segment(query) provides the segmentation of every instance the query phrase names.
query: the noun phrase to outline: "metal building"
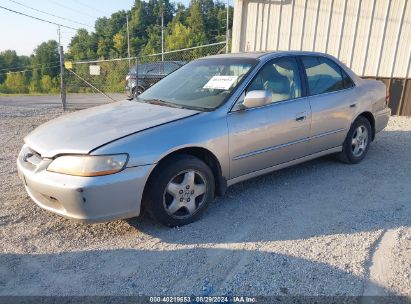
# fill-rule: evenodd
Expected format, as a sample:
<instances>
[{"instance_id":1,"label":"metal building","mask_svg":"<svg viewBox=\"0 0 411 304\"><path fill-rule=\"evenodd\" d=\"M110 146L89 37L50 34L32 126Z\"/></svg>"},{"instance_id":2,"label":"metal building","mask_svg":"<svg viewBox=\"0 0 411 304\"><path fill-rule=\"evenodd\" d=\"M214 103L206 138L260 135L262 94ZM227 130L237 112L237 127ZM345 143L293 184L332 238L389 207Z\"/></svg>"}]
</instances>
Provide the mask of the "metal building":
<instances>
[{"instance_id":1,"label":"metal building","mask_svg":"<svg viewBox=\"0 0 411 304\"><path fill-rule=\"evenodd\" d=\"M360 76L381 79L389 85L391 98L390 105L394 114L411 115L411 84L408 80L411 76L411 1L407 0L235 0L232 45L232 52L271 50L303 50L324 52L334 55L349 66Z\"/></svg>"}]
</instances>

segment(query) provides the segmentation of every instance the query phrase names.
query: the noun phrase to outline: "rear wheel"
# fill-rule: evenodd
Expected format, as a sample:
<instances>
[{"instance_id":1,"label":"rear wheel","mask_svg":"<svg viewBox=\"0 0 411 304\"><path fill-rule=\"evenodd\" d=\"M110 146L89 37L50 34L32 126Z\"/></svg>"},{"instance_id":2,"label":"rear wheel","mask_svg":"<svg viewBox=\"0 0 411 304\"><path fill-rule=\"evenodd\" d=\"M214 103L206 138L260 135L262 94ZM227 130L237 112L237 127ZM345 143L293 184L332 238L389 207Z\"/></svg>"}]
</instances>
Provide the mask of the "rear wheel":
<instances>
[{"instance_id":1,"label":"rear wheel","mask_svg":"<svg viewBox=\"0 0 411 304\"><path fill-rule=\"evenodd\" d=\"M144 201L144 206L152 218L167 226L180 226L188 224L198 219L214 197L215 184L213 174L211 170L204 162L197 158L189 155L181 155L183 156L174 157L159 166L150 178Z\"/></svg>"},{"instance_id":2,"label":"rear wheel","mask_svg":"<svg viewBox=\"0 0 411 304\"><path fill-rule=\"evenodd\" d=\"M372 131L370 122L364 116L359 116L354 122L351 127L344 142L343 147L343 151L337 155L340 160L346 163L355 164L361 162L365 157L368 151L372 136Z\"/></svg>"}]
</instances>

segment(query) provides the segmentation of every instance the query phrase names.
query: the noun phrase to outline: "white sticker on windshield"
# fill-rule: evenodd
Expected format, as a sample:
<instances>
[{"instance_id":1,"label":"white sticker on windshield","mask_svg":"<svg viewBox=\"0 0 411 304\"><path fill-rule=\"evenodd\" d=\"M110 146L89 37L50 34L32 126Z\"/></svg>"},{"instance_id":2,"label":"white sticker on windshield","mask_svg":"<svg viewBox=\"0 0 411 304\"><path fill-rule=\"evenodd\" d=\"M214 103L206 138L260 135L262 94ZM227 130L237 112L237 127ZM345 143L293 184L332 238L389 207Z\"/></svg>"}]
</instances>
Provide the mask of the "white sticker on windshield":
<instances>
[{"instance_id":1,"label":"white sticker on windshield","mask_svg":"<svg viewBox=\"0 0 411 304\"><path fill-rule=\"evenodd\" d=\"M203 88L206 89L215 89L228 90L236 80L237 80L238 76L213 76L204 86Z\"/></svg>"}]
</instances>

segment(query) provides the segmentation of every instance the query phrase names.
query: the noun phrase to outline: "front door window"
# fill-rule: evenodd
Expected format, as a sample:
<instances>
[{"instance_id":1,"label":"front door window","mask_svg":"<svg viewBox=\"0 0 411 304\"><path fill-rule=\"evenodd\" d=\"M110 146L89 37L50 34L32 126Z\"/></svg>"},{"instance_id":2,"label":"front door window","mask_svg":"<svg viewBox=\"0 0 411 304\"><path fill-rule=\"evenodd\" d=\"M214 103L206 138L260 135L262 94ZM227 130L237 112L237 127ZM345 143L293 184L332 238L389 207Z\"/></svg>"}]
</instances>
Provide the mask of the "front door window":
<instances>
[{"instance_id":1,"label":"front door window","mask_svg":"<svg viewBox=\"0 0 411 304\"><path fill-rule=\"evenodd\" d=\"M301 97L301 81L297 61L293 58L280 58L269 62L258 72L248 88L247 91L258 90L265 90L272 93L272 103L286 100Z\"/></svg>"}]
</instances>

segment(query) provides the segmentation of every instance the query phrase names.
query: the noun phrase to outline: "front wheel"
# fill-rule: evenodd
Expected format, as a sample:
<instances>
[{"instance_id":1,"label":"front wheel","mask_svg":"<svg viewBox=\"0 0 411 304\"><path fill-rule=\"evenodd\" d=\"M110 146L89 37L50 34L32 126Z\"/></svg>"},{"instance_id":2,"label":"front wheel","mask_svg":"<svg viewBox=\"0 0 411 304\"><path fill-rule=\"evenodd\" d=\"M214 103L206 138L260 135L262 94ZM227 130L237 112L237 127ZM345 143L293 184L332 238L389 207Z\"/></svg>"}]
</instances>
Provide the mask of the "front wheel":
<instances>
[{"instance_id":1,"label":"front wheel","mask_svg":"<svg viewBox=\"0 0 411 304\"><path fill-rule=\"evenodd\" d=\"M144 92L144 88L140 87L138 87L134 89L133 92L133 97L136 98L141 94Z\"/></svg>"},{"instance_id":2,"label":"front wheel","mask_svg":"<svg viewBox=\"0 0 411 304\"><path fill-rule=\"evenodd\" d=\"M214 177L212 171L204 162L197 158L190 155L181 155L183 156L174 157L160 165L155 170L150 178L147 190L144 199L144 206L152 218L165 225L170 227L186 225L198 219L214 197L215 186Z\"/></svg>"},{"instance_id":3,"label":"front wheel","mask_svg":"<svg viewBox=\"0 0 411 304\"><path fill-rule=\"evenodd\" d=\"M372 136L372 131L371 126L369 120L362 116L360 116L355 120L350 129L344 142L343 147L343 151L337 155L340 160L346 163L355 164L361 162L365 157L368 151Z\"/></svg>"}]
</instances>

